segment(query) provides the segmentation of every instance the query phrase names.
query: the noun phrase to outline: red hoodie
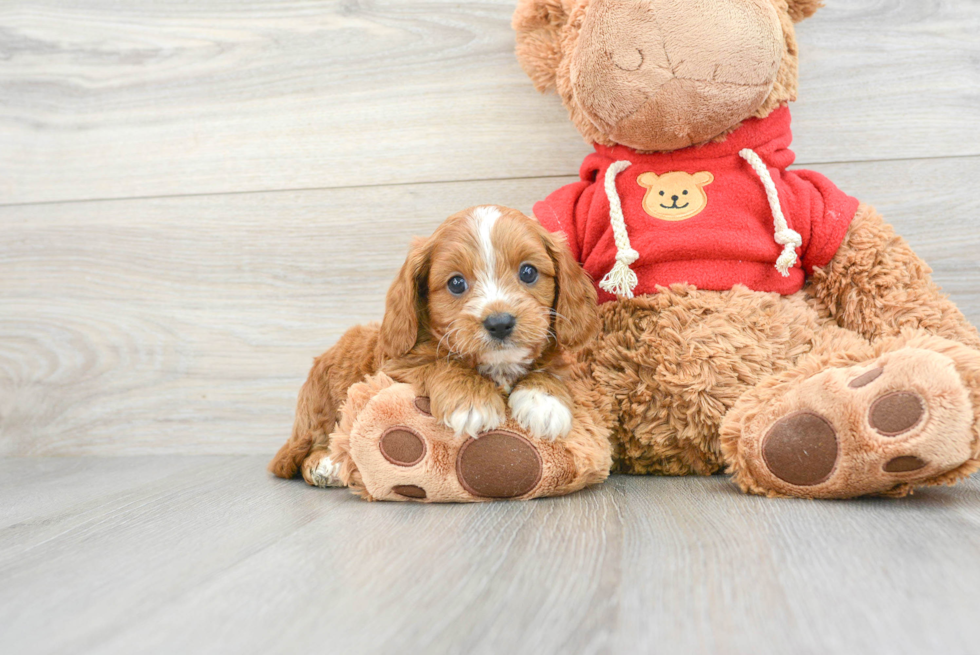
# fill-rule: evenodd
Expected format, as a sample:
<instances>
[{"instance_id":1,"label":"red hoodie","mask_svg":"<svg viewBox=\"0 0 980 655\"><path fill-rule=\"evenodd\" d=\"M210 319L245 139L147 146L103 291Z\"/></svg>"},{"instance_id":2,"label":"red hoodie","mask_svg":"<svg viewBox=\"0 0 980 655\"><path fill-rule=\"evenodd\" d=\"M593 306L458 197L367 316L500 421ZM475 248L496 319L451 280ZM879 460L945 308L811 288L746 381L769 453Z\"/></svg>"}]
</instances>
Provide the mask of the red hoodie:
<instances>
[{"instance_id":1,"label":"red hoodie","mask_svg":"<svg viewBox=\"0 0 980 655\"><path fill-rule=\"evenodd\" d=\"M574 255L599 284L599 302L657 292L657 287L686 282L705 290L727 290L740 283L752 289L789 295L801 289L812 270L827 264L836 253L857 210L858 201L842 192L821 174L805 170L785 170L794 162L789 108L783 106L764 119L750 119L724 141L667 153L641 154L624 146L608 147L597 145L581 166L580 181L561 188L534 206L534 215L548 230L565 232Z\"/></svg>"}]
</instances>

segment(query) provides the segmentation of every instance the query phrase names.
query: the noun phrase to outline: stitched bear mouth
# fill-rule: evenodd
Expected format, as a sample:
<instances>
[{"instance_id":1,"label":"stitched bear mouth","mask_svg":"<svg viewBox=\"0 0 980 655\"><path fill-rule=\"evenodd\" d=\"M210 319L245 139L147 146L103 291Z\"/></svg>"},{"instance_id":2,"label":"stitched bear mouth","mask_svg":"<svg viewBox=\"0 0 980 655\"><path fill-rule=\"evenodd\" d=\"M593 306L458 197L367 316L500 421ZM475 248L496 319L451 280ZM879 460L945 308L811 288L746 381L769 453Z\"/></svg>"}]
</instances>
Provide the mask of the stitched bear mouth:
<instances>
[{"instance_id":1,"label":"stitched bear mouth","mask_svg":"<svg viewBox=\"0 0 980 655\"><path fill-rule=\"evenodd\" d=\"M662 208L670 210L671 209L684 209L688 207L689 207L690 203L686 203L686 204L682 206L678 206L675 201L673 205L674 206L668 206L661 204L660 205Z\"/></svg>"}]
</instances>

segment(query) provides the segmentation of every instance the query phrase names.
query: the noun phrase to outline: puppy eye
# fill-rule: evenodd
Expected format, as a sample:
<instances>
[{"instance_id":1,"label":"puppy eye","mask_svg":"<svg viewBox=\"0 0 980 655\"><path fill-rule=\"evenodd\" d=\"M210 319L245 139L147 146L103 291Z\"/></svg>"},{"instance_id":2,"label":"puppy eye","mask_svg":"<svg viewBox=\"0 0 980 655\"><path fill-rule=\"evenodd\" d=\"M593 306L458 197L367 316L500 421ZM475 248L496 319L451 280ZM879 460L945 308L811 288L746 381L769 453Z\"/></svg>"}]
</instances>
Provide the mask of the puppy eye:
<instances>
[{"instance_id":1,"label":"puppy eye","mask_svg":"<svg viewBox=\"0 0 980 655\"><path fill-rule=\"evenodd\" d=\"M466 280L462 275L457 275L452 277L447 284L448 291L455 296L462 296L468 289L468 285Z\"/></svg>"},{"instance_id":2,"label":"puppy eye","mask_svg":"<svg viewBox=\"0 0 980 655\"><path fill-rule=\"evenodd\" d=\"M525 284L530 285L537 281L539 275L538 271L533 265L527 264L522 264L519 270L519 279Z\"/></svg>"},{"instance_id":3,"label":"puppy eye","mask_svg":"<svg viewBox=\"0 0 980 655\"><path fill-rule=\"evenodd\" d=\"M661 190L659 193L660 196L664 196L665 195L665 191Z\"/></svg>"},{"instance_id":4,"label":"puppy eye","mask_svg":"<svg viewBox=\"0 0 980 655\"><path fill-rule=\"evenodd\" d=\"M683 195L688 195L688 190L684 190L683 193Z\"/></svg>"}]
</instances>

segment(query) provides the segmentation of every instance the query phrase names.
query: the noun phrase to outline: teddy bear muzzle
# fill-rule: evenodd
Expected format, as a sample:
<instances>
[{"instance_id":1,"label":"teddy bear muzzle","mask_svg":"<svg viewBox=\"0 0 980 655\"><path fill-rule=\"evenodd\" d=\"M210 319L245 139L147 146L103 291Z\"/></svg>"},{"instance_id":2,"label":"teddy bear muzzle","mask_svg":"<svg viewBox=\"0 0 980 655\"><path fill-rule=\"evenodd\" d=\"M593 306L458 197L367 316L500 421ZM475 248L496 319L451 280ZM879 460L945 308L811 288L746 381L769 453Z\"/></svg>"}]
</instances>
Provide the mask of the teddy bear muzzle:
<instances>
[{"instance_id":1,"label":"teddy bear muzzle","mask_svg":"<svg viewBox=\"0 0 980 655\"><path fill-rule=\"evenodd\" d=\"M680 3L675 0L592 0L582 23L581 32L570 61L570 77L576 101L591 121L618 143L643 151L673 150L705 142L721 134L753 114L763 104L773 88L782 58L785 41L778 15L770 0L714 0L710 2Z\"/></svg>"}]
</instances>

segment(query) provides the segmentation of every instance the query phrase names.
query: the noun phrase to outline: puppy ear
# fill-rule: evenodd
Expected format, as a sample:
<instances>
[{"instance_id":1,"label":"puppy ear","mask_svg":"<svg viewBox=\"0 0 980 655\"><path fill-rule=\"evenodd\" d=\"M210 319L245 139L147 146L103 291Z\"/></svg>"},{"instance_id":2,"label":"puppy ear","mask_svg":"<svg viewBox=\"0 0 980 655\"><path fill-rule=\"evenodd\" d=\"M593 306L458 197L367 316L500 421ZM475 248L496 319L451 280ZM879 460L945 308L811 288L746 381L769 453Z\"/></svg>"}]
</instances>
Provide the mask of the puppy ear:
<instances>
[{"instance_id":1,"label":"puppy ear","mask_svg":"<svg viewBox=\"0 0 980 655\"><path fill-rule=\"evenodd\" d=\"M556 73L561 61L560 33L569 18L564 0L520 0L512 20L512 26L517 34L516 54L519 62L540 93L556 87Z\"/></svg>"},{"instance_id":2,"label":"puppy ear","mask_svg":"<svg viewBox=\"0 0 980 655\"><path fill-rule=\"evenodd\" d=\"M824 6L822 0L788 0L788 7L789 15L795 24L811 16L820 8Z\"/></svg>"},{"instance_id":3,"label":"puppy ear","mask_svg":"<svg viewBox=\"0 0 980 655\"><path fill-rule=\"evenodd\" d=\"M542 227L543 239L555 266L556 276L553 325L558 345L567 349L574 350L584 345L597 334L600 326L597 309L597 293L591 279L574 258L566 242L564 235L549 233Z\"/></svg>"},{"instance_id":4,"label":"puppy ear","mask_svg":"<svg viewBox=\"0 0 980 655\"><path fill-rule=\"evenodd\" d=\"M379 348L386 358L396 358L405 355L416 345L419 337L419 329L427 324L427 290L431 251L431 246L429 241L419 239L414 242L408 256L399 273L387 292L385 313L380 330Z\"/></svg>"}]
</instances>

